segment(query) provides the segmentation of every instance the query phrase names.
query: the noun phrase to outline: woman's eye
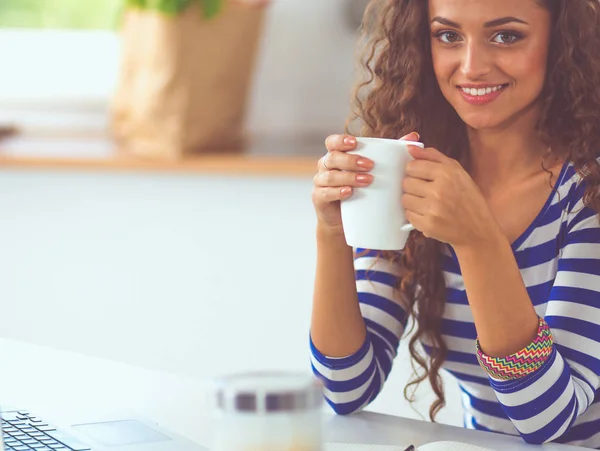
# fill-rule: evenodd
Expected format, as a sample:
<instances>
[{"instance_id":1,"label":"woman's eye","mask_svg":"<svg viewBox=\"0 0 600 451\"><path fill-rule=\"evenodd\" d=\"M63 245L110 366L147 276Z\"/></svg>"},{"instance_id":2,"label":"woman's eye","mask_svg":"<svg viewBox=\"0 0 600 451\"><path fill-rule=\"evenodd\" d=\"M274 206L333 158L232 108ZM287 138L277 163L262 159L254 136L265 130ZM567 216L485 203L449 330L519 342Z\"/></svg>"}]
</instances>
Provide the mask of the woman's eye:
<instances>
[{"instance_id":1,"label":"woman's eye","mask_svg":"<svg viewBox=\"0 0 600 451\"><path fill-rule=\"evenodd\" d=\"M494 36L493 41L500 44L512 44L516 42L521 39L521 36L511 32L500 32Z\"/></svg>"},{"instance_id":2,"label":"woman's eye","mask_svg":"<svg viewBox=\"0 0 600 451\"><path fill-rule=\"evenodd\" d=\"M437 37L441 42L449 44L457 42L460 40L460 36L455 32L451 31L444 31L442 32L441 32L436 35Z\"/></svg>"}]
</instances>

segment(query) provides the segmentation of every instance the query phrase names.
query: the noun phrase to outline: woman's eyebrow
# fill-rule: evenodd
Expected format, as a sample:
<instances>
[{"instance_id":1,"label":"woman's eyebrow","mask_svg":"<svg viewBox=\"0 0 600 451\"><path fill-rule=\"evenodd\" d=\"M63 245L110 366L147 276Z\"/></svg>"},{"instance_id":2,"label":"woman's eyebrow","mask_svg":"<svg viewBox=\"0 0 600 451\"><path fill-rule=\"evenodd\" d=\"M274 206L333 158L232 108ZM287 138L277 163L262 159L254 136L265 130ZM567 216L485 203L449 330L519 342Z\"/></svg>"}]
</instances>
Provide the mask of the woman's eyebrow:
<instances>
[{"instance_id":1,"label":"woman's eyebrow","mask_svg":"<svg viewBox=\"0 0 600 451\"><path fill-rule=\"evenodd\" d=\"M485 28L497 27L498 26L505 25L512 22L524 24L529 24L525 21L512 16L508 16L489 21L484 24ZM430 23L437 22L443 25L449 26L454 28L461 29L461 25L456 22L450 20L439 16L435 16Z\"/></svg>"},{"instance_id":2,"label":"woman's eyebrow","mask_svg":"<svg viewBox=\"0 0 600 451\"><path fill-rule=\"evenodd\" d=\"M493 20L485 23L483 27L489 28L493 27L500 26L513 22L528 25L528 22L525 21L521 19L515 18L517 17L507 16L509 17L505 17Z\"/></svg>"}]
</instances>

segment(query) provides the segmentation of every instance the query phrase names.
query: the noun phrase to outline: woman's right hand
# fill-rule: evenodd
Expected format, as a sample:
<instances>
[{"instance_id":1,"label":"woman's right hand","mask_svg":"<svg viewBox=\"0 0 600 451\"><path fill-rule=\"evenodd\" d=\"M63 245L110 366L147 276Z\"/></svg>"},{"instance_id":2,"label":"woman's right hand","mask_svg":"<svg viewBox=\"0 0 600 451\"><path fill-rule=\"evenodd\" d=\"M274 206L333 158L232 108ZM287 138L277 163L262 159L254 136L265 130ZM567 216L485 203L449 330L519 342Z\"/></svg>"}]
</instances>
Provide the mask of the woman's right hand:
<instances>
[{"instance_id":1,"label":"woman's right hand","mask_svg":"<svg viewBox=\"0 0 600 451\"><path fill-rule=\"evenodd\" d=\"M369 186L373 180L373 176L369 173L374 166L374 162L368 159L347 152L355 149L357 145L355 136L346 135L330 135L325 142L327 154L318 161L318 172L313 179L314 183L312 198L316 213L319 226L325 228L330 231L342 233L343 229L341 217L340 201L347 199L352 195L354 188ZM420 139L417 133L412 133L401 139L416 140Z\"/></svg>"},{"instance_id":2,"label":"woman's right hand","mask_svg":"<svg viewBox=\"0 0 600 451\"><path fill-rule=\"evenodd\" d=\"M367 186L371 183L373 178L368 172L372 169L374 164L371 160L346 153L355 149L357 145L355 136L346 135L329 135L325 142L327 154L318 161L318 172L313 179L314 185L312 197L319 225L333 231L343 232L341 217L340 201L349 198L352 194L353 188Z\"/></svg>"}]
</instances>

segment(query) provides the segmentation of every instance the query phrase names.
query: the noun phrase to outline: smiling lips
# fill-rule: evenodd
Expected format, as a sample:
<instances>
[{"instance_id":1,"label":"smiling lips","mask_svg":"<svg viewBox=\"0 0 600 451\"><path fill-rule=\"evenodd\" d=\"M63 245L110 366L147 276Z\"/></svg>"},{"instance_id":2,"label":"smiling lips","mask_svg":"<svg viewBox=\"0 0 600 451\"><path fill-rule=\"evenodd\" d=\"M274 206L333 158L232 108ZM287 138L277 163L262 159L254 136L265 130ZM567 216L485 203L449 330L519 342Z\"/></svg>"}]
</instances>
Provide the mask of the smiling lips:
<instances>
[{"instance_id":1,"label":"smiling lips","mask_svg":"<svg viewBox=\"0 0 600 451\"><path fill-rule=\"evenodd\" d=\"M506 87L508 87L508 84L501 84L497 85L461 85L457 87L459 91L468 103L475 105L481 105L489 103L499 97Z\"/></svg>"}]
</instances>

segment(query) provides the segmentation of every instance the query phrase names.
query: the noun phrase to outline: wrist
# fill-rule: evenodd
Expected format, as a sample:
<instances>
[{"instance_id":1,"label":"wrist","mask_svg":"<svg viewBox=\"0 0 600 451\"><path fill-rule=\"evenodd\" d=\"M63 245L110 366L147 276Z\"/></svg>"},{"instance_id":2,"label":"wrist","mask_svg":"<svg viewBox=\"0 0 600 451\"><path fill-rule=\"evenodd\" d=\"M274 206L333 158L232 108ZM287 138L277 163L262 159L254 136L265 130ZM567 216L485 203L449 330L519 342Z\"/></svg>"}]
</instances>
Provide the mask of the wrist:
<instances>
[{"instance_id":1,"label":"wrist","mask_svg":"<svg viewBox=\"0 0 600 451\"><path fill-rule=\"evenodd\" d=\"M490 229L485 235L465 242L459 245L452 245L457 257L470 258L479 255L485 255L496 256L501 255L505 252L508 251L512 252L511 244L499 228Z\"/></svg>"},{"instance_id":2,"label":"wrist","mask_svg":"<svg viewBox=\"0 0 600 451\"><path fill-rule=\"evenodd\" d=\"M317 239L321 239L329 241L337 241L342 242L347 246L345 239L344 231L342 226L331 226L317 221L316 234L317 232Z\"/></svg>"}]
</instances>

